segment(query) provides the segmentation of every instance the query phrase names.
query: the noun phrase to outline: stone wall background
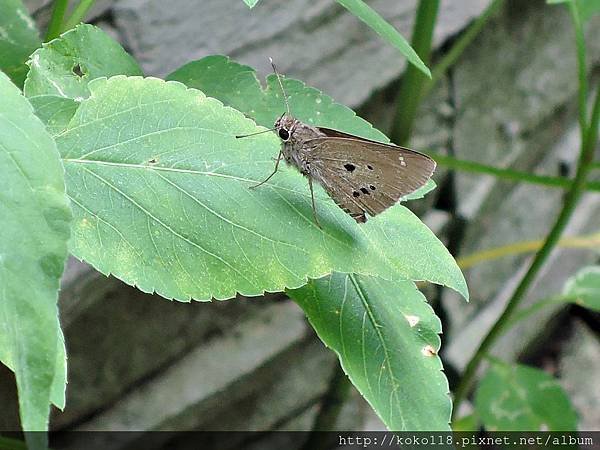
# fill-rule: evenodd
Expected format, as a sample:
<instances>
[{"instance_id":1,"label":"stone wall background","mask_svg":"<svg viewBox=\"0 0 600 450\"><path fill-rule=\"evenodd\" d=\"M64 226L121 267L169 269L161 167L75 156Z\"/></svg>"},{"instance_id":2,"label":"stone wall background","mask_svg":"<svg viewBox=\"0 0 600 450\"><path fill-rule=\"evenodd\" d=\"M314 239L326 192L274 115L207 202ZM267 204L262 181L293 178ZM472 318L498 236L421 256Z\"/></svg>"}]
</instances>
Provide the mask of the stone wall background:
<instances>
[{"instance_id":1,"label":"stone wall background","mask_svg":"<svg viewBox=\"0 0 600 450\"><path fill-rule=\"evenodd\" d=\"M52 414L53 429L215 429L232 430L309 429L336 363L334 357L317 339L298 308L282 295L208 303L174 303L141 292L98 274L80 261L70 260L61 292L60 305L69 358L69 379L66 411ZM286 75L303 80L357 110L382 130L388 131L399 77L406 63L396 51L331 0L263 0L251 11L239 0L169 0L101 0L93 10L91 20L112 34L139 60L148 75L164 76L185 62L211 54L224 54L257 68L262 75L270 72L266 56L272 56ZM563 8L547 6L542 0L509 0L422 106L412 146L486 163L551 175L572 174L577 152L575 56L570 21ZM439 188L426 199L413 205L430 227L461 255L521 240L540 239L555 220L562 196L559 190L502 182L493 178L462 173L451 175L441 168L436 175ZM599 317L573 306L544 310L506 335L495 348L498 357L534 363L559 377L581 416L580 429L597 429L600 422L600 394L593 380L600 372ZM431 291L429 298L444 320L443 359L451 383L504 305L527 265L528 256L516 256L486 263L465 272L473 300L468 305L450 292ZM560 292L565 279L583 265L600 261L597 250L556 250L526 302ZM488 0L449 0L442 2L435 39L438 54L487 6ZM406 36L410 36L416 1L375 0L368 2ZM382 429L382 425L356 392L344 407L338 428ZM596 233L600 224L600 195L586 194L566 234ZM9 371L0 367L0 404L9 405L0 416L0 429L15 429L17 421L14 379ZM600 64L599 17L589 24L588 37L591 67ZM48 0L27 0L28 6L40 24L48 20ZM230 449L240 445L232 438Z\"/></svg>"}]
</instances>

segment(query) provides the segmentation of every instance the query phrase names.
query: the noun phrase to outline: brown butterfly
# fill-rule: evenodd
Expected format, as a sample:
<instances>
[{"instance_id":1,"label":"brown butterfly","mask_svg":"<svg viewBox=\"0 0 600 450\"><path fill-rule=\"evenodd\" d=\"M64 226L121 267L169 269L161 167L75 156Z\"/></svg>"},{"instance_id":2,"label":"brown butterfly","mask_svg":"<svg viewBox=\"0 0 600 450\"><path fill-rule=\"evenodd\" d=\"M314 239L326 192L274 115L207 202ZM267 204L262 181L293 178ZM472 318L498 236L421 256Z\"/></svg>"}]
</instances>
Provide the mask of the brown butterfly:
<instances>
[{"instance_id":1,"label":"brown butterfly","mask_svg":"<svg viewBox=\"0 0 600 450\"><path fill-rule=\"evenodd\" d=\"M317 217L313 189L313 180L319 182L335 203L359 223L365 223L367 215L375 216L399 201L401 197L409 194L426 184L436 168L436 162L424 154L406 148L374 141L331 129L307 125L291 116L289 106L280 77L271 59L272 66L282 90L287 110L275 123L273 129L268 131L276 131L283 143L273 171L267 178L252 188L263 185L276 174L282 156L288 164L295 167L308 179L315 222L320 226Z\"/></svg>"}]
</instances>

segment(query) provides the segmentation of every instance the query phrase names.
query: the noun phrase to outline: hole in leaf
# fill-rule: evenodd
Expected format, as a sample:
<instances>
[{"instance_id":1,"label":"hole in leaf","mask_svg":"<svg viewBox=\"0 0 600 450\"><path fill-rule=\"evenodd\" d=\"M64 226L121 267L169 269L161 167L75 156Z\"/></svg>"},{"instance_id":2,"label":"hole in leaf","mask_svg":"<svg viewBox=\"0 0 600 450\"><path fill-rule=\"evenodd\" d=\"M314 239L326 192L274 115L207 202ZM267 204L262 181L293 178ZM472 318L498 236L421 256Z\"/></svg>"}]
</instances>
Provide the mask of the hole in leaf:
<instances>
[{"instance_id":1,"label":"hole in leaf","mask_svg":"<svg viewBox=\"0 0 600 450\"><path fill-rule=\"evenodd\" d=\"M373 166L369 165L367 165L367 167L369 170L373 170Z\"/></svg>"},{"instance_id":2,"label":"hole in leaf","mask_svg":"<svg viewBox=\"0 0 600 450\"><path fill-rule=\"evenodd\" d=\"M360 195L361 194L357 191L353 191L353 196L355 197L359 197Z\"/></svg>"},{"instance_id":3,"label":"hole in leaf","mask_svg":"<svg viewBox=\"0 0 600 450\"><path fill-rule=\"evenodd\" d=\"M79 64L75 64L72 69L73 74L74 74L79 77L83 77L84 75L84 74L80 65Z\"/></svg>"},{"instance_id":4,"label":"hole in leaf","mask_svg":"<svg viewBox=\"0 0 600 450\"><path fill-rule=\"evenodd\" d=\"M373 185L369 185L369 188L374 191L375 189L376 191L376 187Z\"/></svg>"},{"instance_id":5,"label":"hole in leaf","mask_svg":"<svg viewBox=\"0 0 600 450\"><path fill-rule=\"evenodd\" d=\"M359 189L361 190L360 191L364 194L370 194L370 192L366 189L368 188L363 187Z\"/></svg>"},{"instance_id":6,"label":"hole in leaf","mask_svg":"<svg viewBox=\"0 0 600 450\"><path fill-rule=\"evenodd\" d=\"M352 164L350 163L346 163L348 164L344 164L344 167L347 171L352 172L357 168Z\"/></svg>"}]
</instances>

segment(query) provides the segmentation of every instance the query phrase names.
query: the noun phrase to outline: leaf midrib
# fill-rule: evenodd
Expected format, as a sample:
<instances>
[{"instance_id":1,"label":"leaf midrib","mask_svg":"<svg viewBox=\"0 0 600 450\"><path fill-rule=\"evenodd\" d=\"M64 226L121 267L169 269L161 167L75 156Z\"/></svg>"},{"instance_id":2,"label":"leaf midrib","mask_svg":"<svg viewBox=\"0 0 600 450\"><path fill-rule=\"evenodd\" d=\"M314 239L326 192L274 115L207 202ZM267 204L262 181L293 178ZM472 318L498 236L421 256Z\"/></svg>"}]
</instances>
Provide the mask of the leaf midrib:
<instances>
[{"instance_id":1,"label":"leaf midrib","mask_svg":"<svg viewBox=\"0 0 600 450\"><path fill-rule=\"evenodd\" d=\"M369 318L369 321L373 327L376 333L384 351L384 364L385 364L392 382L391 388L392 388L390 397L389 418L389 423L393 422L393 417L392 396L394 396L398 401L397 389L395 383L399 382L399 380L395 375L392 366L388 348L387 347L385 339L379 328L364 292L354 274L347 274L355 288L358 295L361 300ZM402 429L406 429L406 422L400 409L400 418L402 425Z\"/></svg>"}]
</instances>

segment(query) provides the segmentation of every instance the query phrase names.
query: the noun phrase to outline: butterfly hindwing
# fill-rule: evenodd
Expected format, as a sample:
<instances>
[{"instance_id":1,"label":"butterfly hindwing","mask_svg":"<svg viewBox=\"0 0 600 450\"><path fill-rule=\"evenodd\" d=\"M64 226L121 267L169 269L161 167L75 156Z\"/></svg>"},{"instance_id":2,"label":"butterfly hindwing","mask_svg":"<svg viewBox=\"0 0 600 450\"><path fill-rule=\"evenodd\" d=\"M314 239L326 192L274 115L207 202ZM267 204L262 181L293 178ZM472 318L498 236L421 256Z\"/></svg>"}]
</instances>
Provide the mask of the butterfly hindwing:
<instances>
[{"instance_id":1,"label":"butterfly hindwing","mask_svg":"<svg viewBox=\"0 0 600 450\"><path fill-rule=\"evenodd\" d=\"M314 178L319 181L336 203L358 221L363 223L365 212L372 216L377 215L397 202L402 197L413 192L424 185L431 176L435 168L435 162L427 156L409 149L355 137L335 130L319 128L326 136L307 141L305 150Z\"/></svg>"}]
</instances>

